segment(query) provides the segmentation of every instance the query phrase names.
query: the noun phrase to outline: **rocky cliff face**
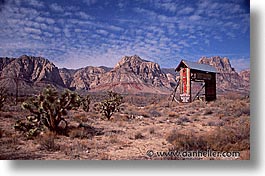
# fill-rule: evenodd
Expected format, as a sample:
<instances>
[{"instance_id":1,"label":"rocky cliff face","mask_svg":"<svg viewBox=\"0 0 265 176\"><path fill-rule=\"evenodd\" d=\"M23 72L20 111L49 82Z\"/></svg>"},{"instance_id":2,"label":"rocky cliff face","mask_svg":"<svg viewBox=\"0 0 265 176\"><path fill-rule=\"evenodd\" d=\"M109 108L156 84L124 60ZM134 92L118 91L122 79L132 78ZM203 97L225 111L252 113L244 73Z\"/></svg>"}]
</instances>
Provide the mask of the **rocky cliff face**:
<instances>
[{"instance_id":1,"label":"rocky cliff face","mask_svg":"<svg viewBox=\"0 0 265 176\"><path fill-rule=\"evenodd\" d=\"M100 79L105 72L106 72L103 68L88 66L88 67L81 69L77 70L73 77L73 80L70 85L71 88L79 90L90 90L92 86L93 87L94 87L100 84Z\"/></svg>"},{"instance_id":2,"label":"rocky cliff face","mask_svg":"<svg viewBox=\"0 0 265 176\"><path fill-rule=\"evenodd\" d=\"M169 75L164 74L157 63L152 62L141 59L139 56L136 55L132 56L126 56L121 59L111 71L106 73L107 74L102 75L100 83L98 88L103 89L107 89L116 90L120 92L129 93L147 92L152 93L169 93L172 89L174 84L176 84L176 80L172 79L173 76L169 77Z\"/></svg>"},{"instance_id":3,"label":"rocky cliff face","mask_svg":"<svg viewBox=\"0 0 265 176\"><path fill-rule=\"evenodd\" d=\"M250 85L249 84L249 78L246 77L250 75L248 75L244 78L238 73L235 70L231 65L229 59L225 57L223 58L222 58L218 56L217 56L209 58L203 57L199 59L198 63L207 64L214 66L217 70L218 71L217 78L217 90L220 92L224 92L229 90L244 91L249 90Z\"/></svg>"},{"instance_id":4,"label":"rocky cliff face","mask_svg":"<svg viewBox=\"0 0 265 176\"><path fill-rule=\"evenodd\" d=\"M12 90L15 86L15 78L17 78L19 83L20 89L29 89L28 91L30 91L30 87L35 86L40 87L45 86L48 84L52 84L58 86L64 87L64 84L60 75L59 72L58 68L52 63L48 60L40 57L33 57L24 55L16 59L14 58L0 58L0 83L8 87Z\"/></svg>"},{"instance_id":5,"label":"rocky cliff face","mask_svg":"<svg viewBox=\"0 0 265 176\"><path fill-rule=\"evenodd\" d=\"M126 56L121 59L116 65L113 69L105 67L90 67L83 68L71 73L66 69L61 69L60 72L61 76L63 79L66 86L72 89L78 90L101 91L111 90L116 91L122 93L137 93L141 92L158 93L168 93L173 88L176 83L174 76L169 74L165 74L161 71L160 66L156 63L144 60L139 57L140 56L134 55L136 56Z\"/></svg>"},{"instance_id":6,"label":"rocky cliff face","mask_svg":"<svg viewBox=\"0 0 265 176\"><path fill-rule=\"evenodd\" d=\"M240 72L239 73L239 74L242 78L243 80L249 83L250 83L250 71L248 68L247 70L243 70Z\"/></svg>"},{"instance_id":7,"label":"rocky cliff face","mask_svg":"<svg viewBox=\"0 0 265 176\"><path fill-rule=\"evenodd\" d=\"M16 82L15 81L16 76L19 80L19 87L24 93L31 92L37 88L41 89L48 84L51 84L63 88L68 88L72 90L89 91L93 92L100 91L105 91L112 90L121 93L162 93L160 94L169 93L174 89L177 82L176 79L177 73L174 73L174 69L166 69L162 70L158 64L153 62L148 61L141 59L138 55L124 57L118 62L114 68L100 67L94 67L90 66L76 70L66 69L59 69L52 63L49 60L39 57L24 56L17 58L0 58L0 84L9 88L9 90L14 91ZM239 73L236 72L231 65L228 58L222 58L218 56L209 58L203 57L197 62L212 65L218 70L217 79L217 90L220 92L225 92L230 90L243 91L249 90L249 84L250 70L243 71Z\"/></svg>"}]
</instances>

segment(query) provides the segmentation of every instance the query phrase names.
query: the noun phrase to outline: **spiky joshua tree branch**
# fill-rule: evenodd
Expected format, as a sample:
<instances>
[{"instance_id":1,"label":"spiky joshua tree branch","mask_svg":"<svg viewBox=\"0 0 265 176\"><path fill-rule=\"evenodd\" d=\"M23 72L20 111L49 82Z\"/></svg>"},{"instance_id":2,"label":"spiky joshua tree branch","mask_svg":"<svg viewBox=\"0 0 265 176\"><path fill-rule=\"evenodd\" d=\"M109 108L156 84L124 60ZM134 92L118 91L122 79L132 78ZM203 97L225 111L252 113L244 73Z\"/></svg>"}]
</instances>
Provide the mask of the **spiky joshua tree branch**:
<instances>
[{"instance_id":1,"label":"spiky joshua tree branch","mask_svg":"<svg viewBox=\"0 0 265 176\"><path fill-rule=\"evenodd\" d=\"M27 117L27 121L28 120L35 123L39 123L44 125L51 131L58 132L61 130L59 127L60 122L65 122L65 126L67 127L67 122L64 118L67 114L68 109L69 110L76 109L81 105L81 97L77 94L73 92L71 92L67 90L60 94L55 89L51 87L47 87L38 96L31 99L27 101L22 104L22 108L28 110L32 115Z\"/></svg>"}]
</instances>

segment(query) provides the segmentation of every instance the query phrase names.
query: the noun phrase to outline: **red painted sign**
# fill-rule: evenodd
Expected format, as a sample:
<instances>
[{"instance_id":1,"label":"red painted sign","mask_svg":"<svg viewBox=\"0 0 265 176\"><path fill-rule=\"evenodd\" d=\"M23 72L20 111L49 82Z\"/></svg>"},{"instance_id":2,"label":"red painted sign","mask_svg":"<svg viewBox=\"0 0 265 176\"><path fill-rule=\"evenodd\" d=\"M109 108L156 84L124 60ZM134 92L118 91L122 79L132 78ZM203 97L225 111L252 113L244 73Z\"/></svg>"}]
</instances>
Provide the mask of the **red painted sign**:
<instances>
[{"instance_id":1,"label":"red painted sign","mask_svg":"<svg viewBox=\"0 0 265 176\"><path fill-rule=\"evenodd\" d=\"M182 79L183 83L183 94L186 94L187 92L187 68L183 68L183 79L182 77L183 81Z\"/></svg>"}]
</instances>

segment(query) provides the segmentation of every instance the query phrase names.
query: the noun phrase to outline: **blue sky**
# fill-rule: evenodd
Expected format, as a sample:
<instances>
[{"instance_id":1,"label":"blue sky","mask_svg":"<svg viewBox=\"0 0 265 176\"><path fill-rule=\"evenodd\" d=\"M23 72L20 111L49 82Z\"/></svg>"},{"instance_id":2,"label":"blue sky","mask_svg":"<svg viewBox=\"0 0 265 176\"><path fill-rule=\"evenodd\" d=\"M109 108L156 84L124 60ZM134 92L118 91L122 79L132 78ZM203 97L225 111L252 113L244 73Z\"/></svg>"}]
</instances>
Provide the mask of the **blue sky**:
<instances>
[{"instance_id":1,"label":"blue sky","mask_svg":"<svg viewBox=\"0 0 265 176\"><path fill-rule=\"evenodd\" d=\"M163 67L176 67L180 59L196 61L203 56L220 56L230 58L232 65L238 70L249 68L250 62L250 28L249 1L245 0L134 0L48 0L0 0L0 56L17 57L24 54L44 57L52 61L59 67L78 68L90 65L97 66L103 65L113 67L124 55L138 55L143 59L156 62Z\"/></svg>"}]
</instances>

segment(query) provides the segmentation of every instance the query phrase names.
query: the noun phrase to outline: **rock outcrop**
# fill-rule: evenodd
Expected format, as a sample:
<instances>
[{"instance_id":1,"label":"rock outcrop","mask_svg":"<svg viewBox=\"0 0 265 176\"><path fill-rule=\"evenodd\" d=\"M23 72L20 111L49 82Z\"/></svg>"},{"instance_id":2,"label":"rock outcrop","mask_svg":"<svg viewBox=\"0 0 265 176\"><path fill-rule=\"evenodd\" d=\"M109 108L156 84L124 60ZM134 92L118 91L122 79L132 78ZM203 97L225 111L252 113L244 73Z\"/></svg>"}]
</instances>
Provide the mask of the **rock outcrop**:
<instances>
[{"instance_id":1,"label":"rock outcrop","mask_svg":"<svg viewBox=\"0 0 265 176\"><path fill-rule=\"evenodd\" d=\"M101 91L107 91L112 90L121 93L155 93L164 94L171 93L177 83L176 78L179 74L174 72L174 69L161 69L158 64L150 61L143 60L138 55L130 56L125 56L118 62L114 68L102 67L94 67L90 66L75 70L63 68L64 69L59 69L52 63L48 60L40 57L33 57L24 55L18 58L0 58L0 84L7 87L12 93L16 86L16 78L18 81L19 89L26 94L27 93L32 93L36 90L40 90L45 86L51 84L59 88L68 88L72 90L96 92ZM222 58L218 56L209 58L203 57L199 59L199 63L212 65L218 70L217 79L217 89L219 92L234 91L249 91L250 70L246 70L239 73L232 67L228 58Z\"/></svg>"},{"instance_id":2,"label":"rock outcrop","mask_svg":"<svg viewBox=\"0 0 265 176\"><path fill-rule=\"evenodd\" d=\"M100 67L91 67L91 66L76 70L75 72L71 72L66 69L60 69L60 73L65 85L69 88L76 90L87 90L95 92L96 91L104 91L111 90L122 93L137 93L141 92L156 93L169 93L172 89L176 83L173 75L168 74L164 74L157 63L152 62L141 59L139 56L135 55L133 56L125 56L118 62L114 68Z\"/></svg>"},{"instance_id":3,"label":"rock outcrop","mask_svg":"<svg viewBox=\"0 0 265 176\"><path fill-rule=\"evenodd\" d=\"M16 59L14 58L0 58L0 81L1 85L7 86L11 90L15 88L15 83L17 79L20 87L24 91L28 91L28 92L32 91L31 87L33 86L38 87L42 87L48 85L46 84L51 84L60 87L64 87L63 81L59 73L59 69L52 63L48 60L40 57L34 57L24 55Z\"/></svg>"},{"instance_id":4,"label":"rock outcrop","mask_svg":"<svg viewBox=\"0 0 265 176\"><path fill-rule=\"evenodd\" d=\"M199 59L198 63L207 64L214 66L217 70L218 71L217 76L217 90L220 92L224 92L232 90L235 91L241 91L243 92L247 90L248 91L250 86L249 83L249 81L247 81L247 78L243 78L240 74L235 71L235 70L231 65L229 59L225 57L223 58L222 58L218 56L214 56L209 58L203 57Z\"/></svg>"},{"instance_id":5,"label":"rock outcrop","mask_svg":"<svg viewBox=\"0 0 265 176\"><path fill-rule=\"evenodd\" d=\"M132 56L126 56L121 59L111 71L106 73L107 74L102 75L100 83L98 89L109 89L114 90L125 93L137 93L141 92L156 93L168 93L173 89L172 85L176 84L176 80L172 79L173 76L169 77L165 74L162 71L157 63L152 62L141 59L139 56L136 55ZM97 89L96 87L93 89Z\"/></svg>"},{"instance_id":6,"label":"rock outcrop","mask_svg":"<svg viewBox=\"0 0 265 176\"><path fill-rule=\"evenodd\" d=\"M249 83L250 83L250 69L246 69L248 70L243 70L239 72L240 77L241 76L243 80Z\"/></svg>"}]
</instances>

